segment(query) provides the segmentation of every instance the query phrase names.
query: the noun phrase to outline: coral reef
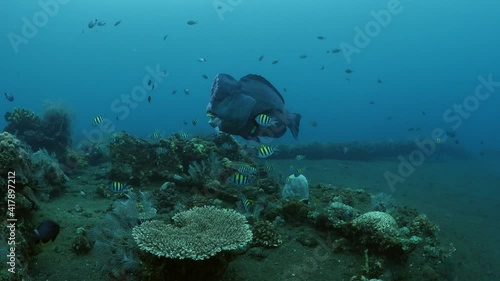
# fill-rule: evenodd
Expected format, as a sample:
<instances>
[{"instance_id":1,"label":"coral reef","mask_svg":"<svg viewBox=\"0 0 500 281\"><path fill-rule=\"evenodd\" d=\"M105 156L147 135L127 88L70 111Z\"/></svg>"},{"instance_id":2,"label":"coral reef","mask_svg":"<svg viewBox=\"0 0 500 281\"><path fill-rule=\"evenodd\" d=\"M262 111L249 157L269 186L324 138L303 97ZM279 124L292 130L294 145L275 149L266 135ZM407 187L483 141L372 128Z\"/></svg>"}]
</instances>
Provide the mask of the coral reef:
<instances>
[{"instance_id":1,"label":"coral reef","mask_svg":"<svg viewBox=\"0 0 500 281\"><path fill-rule=\"evenodd\" d=\"M0 133L0 170L4 175L8 171L16 171L16 180L18 184L28 184L32 175L31 172L31 163L28 158L29 158L28 153L21 145L20 141L11 134L7 132L2 132L4 133Z\"/></svg>"},{"instance_id":2,"label":"coral reef","mask_svg":"<svg viewBox=\"0 0 500 281\"><path fill-rule=\"evenodd\" d=\"M89 231L88 236L95 242L94 249L102 256L106 257L106 261L102 262L102 271L115 279L122 279L130 275L136 274L140 268L140 252L136 245L132 236L132 229L138 225L140 221L146 217L150 217L154 209L151 195L143 192L139 198L132 192L127 200L117 202L111 213L108 213L102 221Z\"/></svg>"},{"instance_id":3,"label":"coral reef","mask_svg":"<svg viewBox=\"0 0 500 281\"><path fill-rule=\"evenodd\" d=\"M359 211L352 207L343 203L339 202L332 202L327 210L328 218L335 229L341 229L349 225L352 220L356 218L360 215L360 211Z\"/></svg>"},{"instance_id":4,"label":"coral reef","mask_svg":"<svg viewBox=\"0 0 500 281\"><path fill-rule=\"evenodd\" d=\"M44 110L42 118L32 111L26 109L16 108L11 112L5 113L5 119L8 123L4 130L16 135L17 137L31 147L32 150L46 149L51 153L55 153L59 160L64 160L67 150L71 145L71 123L72 119L66 106L61 103L48 103Z\"/></svg>"},{"instance_id":5,"label":"coral reef","mask_svg":"<svg viewBox=\"0 0 500 281\"><path fill-rule=\"evenodd\" d=\"M52 101L45 104L42 116L43 132L45 139L42 147L53 153L55 153L60 160L64 159L67 151L71 146L71 133L72 117L67 105L61 102L56 102Z\"/></svg>"},{"instance_id":6,"label":"coral reef","mask_svg":"<svg viewBox=\"0 0 500 281\"><path fill-rule=\"evenodd\" d=\"M82 255L87 254L91 250L93 246L92 242L88 236L86 230L82 227L78 228L75 236L72 242L71 247L72 251L76 254L78 255Z\"/></svg>"},{"instance_id":7,"label":"coral reef","mask_svg":"<svg viewBox=\"0 0 500 281\"><path fill-rule=\"evenodd\" d=\"M281 245L283 241L282 242L281 236L276 228L274 224L273 224L268 221L261 220L256 222L253 226L253 243L258 246L261 246L271 248L277 247Z\"/></svg>"},{"instance_id":8,"label":"coral reef","mask_svg":"<svg viewBox=\"0 0 500 281\"><path fill-rule=\"evenodd\" d=\"M30 110L19 108L14 108L12 112L7 112L4 117L8 123L4 130L9 133L14 134L21 140L27 143L33 150L39 149L42 147L40 143L44 140L42 119L35 113Z\"/></svg>"},{"instance_id":9,"label":"coral reef","mask_svg":"<svg viewBox=\"0 0 500 281\"><path fill-rule=\"evenodd\" d=\"M302 201L292 200L284 200L282 207L278 214L281 214L287 223L297 224L301 224L307 222L309 211L310 213L310 208L308 204ZM270 211L271 213L272 205L271 208L266 209L266 215L269 216Z\"/></svg>"},{"instance_id":10,"label":"coral reef","mask_svg":"<svg viewBox=\"0 0 500 281\"><path fill-rule=\"evenodd\" d=\"M187 211L179 213L173 217L174 225L168 225L161 221L148 221L134 228L132 232L134 239L139 246L141 250L148 252L156 256L177 259L182 259L203 260L211 257L222 251L241 249L252 240L252 234L244 216L230 209L218 209L212 206L205 207L195 207Z\"/></svg>"},{"instance_id":11,"label":"coral reef","mask_svg":"<svg viewBox=\"0 0 500 281\"><path fill-rule=\"evenodd\" d=\"M65 183L70 179L66 175L62 170L59 165L56 158L49 155L47 151L42 149L32 154L31 157L33 168L36 172L34 174L34 178L37 182L36 186L36 190L41 194L43 193L43 199L48 200L48 196L52 195L57 194L65 187Z\"/></svg>"},{"instance_id":12,"label":"coral reef","mask_svg":"<svg viewBox=\"0 0 500 281\"><path fill-rule=\"evenodd\" d=\"M9 276L7 280L28 280L29 278L27 270L30 256L34 243L28 233L32 233L33 227L30 221L33 213L38 207L37 201L30 186L34 184L31 162L29 158L29 154L21 144L21 142L8 132L0 133L0 173L5 176L0 177L0 185L5 188L0 188L0 197L3 201L0 205L0 226L2 230L0 234L1 242L5 241L3 234L7 237L15 235L15 261L8 265L16 267L15 273L11 273L4 269L0 278L4 278L3 273L7 273ZM15 229L9 229L8 217L17 219ZM14 208L12 202L16 202ZM11 253L5 253L5 257Z\"/></svg>"},{"instance_id":13,"label":"coral reef","mask_svg":"<svg viewBox=\"0 0 500 281\"><path fill-rule=\"evenodd\" d=\"M198 186L202 186L205 182L209 182L211 180L221 180L221 177L224 171L224 166L223 168L221 161L217 157L216 153L211 153L206 160L196 161L189 164L188 173L188 180L187 184Z\"/></svg>"}]
</instances>

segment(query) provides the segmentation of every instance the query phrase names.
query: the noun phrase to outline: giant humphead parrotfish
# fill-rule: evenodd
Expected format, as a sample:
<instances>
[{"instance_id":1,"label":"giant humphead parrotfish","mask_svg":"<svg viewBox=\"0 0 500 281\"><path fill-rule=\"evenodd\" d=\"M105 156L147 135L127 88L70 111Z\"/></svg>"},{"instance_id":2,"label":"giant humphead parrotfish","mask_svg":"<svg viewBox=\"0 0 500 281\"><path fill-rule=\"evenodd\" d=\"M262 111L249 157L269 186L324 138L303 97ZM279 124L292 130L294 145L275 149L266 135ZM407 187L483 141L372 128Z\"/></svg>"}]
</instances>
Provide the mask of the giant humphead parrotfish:
<instances>
[{"instance_id":1,"label":"giant humphead parrotfish","mask_svg":"<svg viewBox=\"0 0 500 281\"><path fill-rule=\"evenodd\" d=\"M251 74L245 76L238 80L227 74L220 73L216 76L212 85L210 100L207 106L206 111L211 126L223 132L234 135L238 135L248 140L252 140L260 142L260 137L278 138L284 135L288 127L296 140L298 137L301 115L296 113L291 113L286 109L284 99L277 89L268 81L262 76ZM262 126L256 121L256 117L261 114L265 114L278 122L273 122L272 126Z\"/></svg>"}]
</instances>

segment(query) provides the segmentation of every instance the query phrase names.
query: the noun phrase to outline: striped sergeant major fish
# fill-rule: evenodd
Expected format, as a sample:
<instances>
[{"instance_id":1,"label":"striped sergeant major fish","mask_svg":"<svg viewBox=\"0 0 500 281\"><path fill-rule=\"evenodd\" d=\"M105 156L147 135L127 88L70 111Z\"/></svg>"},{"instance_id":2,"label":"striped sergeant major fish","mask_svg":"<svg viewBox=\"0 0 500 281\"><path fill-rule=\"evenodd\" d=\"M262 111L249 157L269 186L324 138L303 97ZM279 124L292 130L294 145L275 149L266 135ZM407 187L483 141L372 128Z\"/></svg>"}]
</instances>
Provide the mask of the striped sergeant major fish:
<instances>
[{"instance_id":1,"label":"striped sergeant major fish","mask_svg":"<svg viewBox=\"0 0 500 281\"><path fill-rule=\"evenodd\" d=\"M239 186L248 184L252 182L253 180L250 176L242 174L238 172L237 172L230 176L229 181L231 183Z\"/></svg>"},{"instance_id":2,"label":"striped sergeant major fish","mask_svg":"<svg viewBox=\"0 0 500 281\"><path fill-rule=\"evenodd\" d=\"M110 184L109 189L113 192L122 192L130 188L130 186L120 182L115 181Z\"/></svg>"}]
</instances>

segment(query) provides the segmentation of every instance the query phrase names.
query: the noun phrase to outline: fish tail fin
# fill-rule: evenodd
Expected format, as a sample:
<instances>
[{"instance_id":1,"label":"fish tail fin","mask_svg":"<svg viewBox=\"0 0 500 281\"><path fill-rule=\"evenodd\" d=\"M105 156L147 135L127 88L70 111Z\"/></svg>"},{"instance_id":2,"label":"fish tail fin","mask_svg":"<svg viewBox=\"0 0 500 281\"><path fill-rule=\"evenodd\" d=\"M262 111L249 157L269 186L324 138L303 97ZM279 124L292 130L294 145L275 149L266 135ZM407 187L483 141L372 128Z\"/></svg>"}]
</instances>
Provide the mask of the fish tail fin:
<instances>
[{"instance_id":1,"label":"fish tail fin","mask_svg":"<svg viewBox=\"0 0 500 281\"><path fill-rule=\"evenodd\" d=\"M289 119L288 126L292 134L295 139L298 139L299 127L300 125L301 115L297 113L289 113L288 116L288 121Z\"/></svg>"}]
</instances>

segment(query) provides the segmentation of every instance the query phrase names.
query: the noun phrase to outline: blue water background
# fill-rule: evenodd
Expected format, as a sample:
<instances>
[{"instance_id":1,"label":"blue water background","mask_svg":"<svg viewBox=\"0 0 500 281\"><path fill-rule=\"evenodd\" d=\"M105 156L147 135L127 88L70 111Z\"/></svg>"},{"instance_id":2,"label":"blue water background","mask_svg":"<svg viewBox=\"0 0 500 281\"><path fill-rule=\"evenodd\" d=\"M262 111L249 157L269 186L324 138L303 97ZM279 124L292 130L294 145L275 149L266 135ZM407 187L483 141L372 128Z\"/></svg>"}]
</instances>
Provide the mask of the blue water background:
<instances>
[{"instance_id":1,"label":"blue water background","mask_svg":"<svg viewBox=\"0 0 500 281\"><path fill-rule=\"evenodd\" d=\"M220 1L234 4L220 17L213 1L71 1L59 5L59 9L27 44L20 44L16 53L8 37L9 33L22 34L23 16L31 21L41 7L38 1L0 1L0 36L0 92L14 93L16 100L10 104L1 96L0 107L1 115L15 107L30 108L41 114L46 100L64 101L74 113L74 143L85 138L83 132L95 129L91 124L94 116L101 115L112 120L115 132L123 130L145 138L155 130L168 134L182 131L195 134L212 132L205 115L212 79L217 73L224 72L238 78L249 73L262 74L282 92L289 111L302 113L299 141L293 140L290 133L275 142L304 143L315 141L332 141L412 139L418 136L429 137L433 128L450 129L451 125L443 120L443 113L475 92L479 76L492 75L494 81L500 81L499 1L400 1L400 14L393 14L390 23L372 38L370 43L348 62L343 54L329 54L325 51L338 48L342 42L354 45L355 27L363 28L375 19L370 12L386 9L389 1L247 1ZM482 140L486 148L498 148L500 141L499 87L457 128L458 139L467 150L478 151ZM151 92L151 104L144 99L122 120L116 121L117 112L110 109L113 102L142 84L148 66L155 68L157 64L168 72L168 77ZM106 26L89 29L86 25L94 18L105 21ZM198 20L198 25L186 25L187 20ZM199 124L194 128L190 121L199 117ZM418 132L408 132L409 127L423 128ZM181 92L188 87L191 93L188 97ZM318 122L317 129L309 124L312 119ZM119 27L112 26L117 20L123 20ZM350 76L343 71L348 68L354 71ZM199 57L207 58L205 63L198 62ZM209 80L203 80L201 74L208 74ZM298 59L301 54L307 54L307 59ZM175 96L170 93L173 89L179 90ZM6 124L2 117L0 128ZM326 40L317 40L321 34ZM262 54L265 60L257 61Z\"/></svg>"}]
</instances>

